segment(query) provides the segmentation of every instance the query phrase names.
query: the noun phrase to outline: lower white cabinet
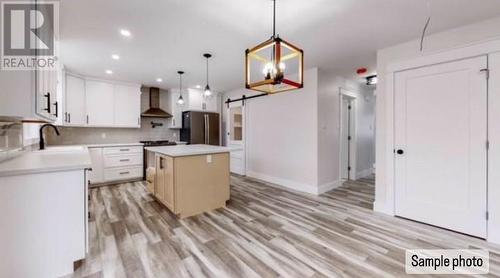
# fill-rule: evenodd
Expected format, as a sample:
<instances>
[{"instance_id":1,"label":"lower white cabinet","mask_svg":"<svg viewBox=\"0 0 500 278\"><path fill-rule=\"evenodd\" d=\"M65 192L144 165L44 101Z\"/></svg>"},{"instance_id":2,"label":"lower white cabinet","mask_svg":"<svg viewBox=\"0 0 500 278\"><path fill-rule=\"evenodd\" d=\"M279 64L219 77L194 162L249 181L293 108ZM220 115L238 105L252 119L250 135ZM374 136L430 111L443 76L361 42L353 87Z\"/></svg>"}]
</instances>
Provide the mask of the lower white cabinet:
<instances>
[{"instance_id":1,"label":"lower white cabinet","mask_svg":"<svg viewBox=\"0 0 500 278\"><path fill-rule=\"evenodd\" d=\"M58 172L38 173L0 177L0 208L3 213L0 217L0 245L2 249L0 253L0 277L60 277L65 276L73 272L74 262L85 258L88 248L88 194L85 169L79 169Z\"/></svg>"},{"instance_id":2,"label":"lower white cabinet","mask_svg":"<svg viewBox=\"0 0 500 278\"><path fill-rule=\"evenodd\" d=\"M123 145L121 146L99 147L93 147L89 148L91 156L93 170L90 178L91 184L105 183L124 180L138 179L143 177L143 146L129 146Z\"/></svg>"},{"instance_id":3,"label":"lower white cabinet","mask_svg":"<svg viewBox=\"0 0 500 278\"><path fill-rule=\"evenodd\" d=\"M124 180L140 178L142 177L143 169L142 165L138 167L136 166L127 166L129 167L113 168L108 168L104 169L104 178L105 182L110 182Z\"/></svg>"},{"instance_id":4,"label":"lower white cabinet","mask_svg":"<svg viewBox=\"0 0 500 278\"><path fill-rule=\"evenodd\" d=\"M89 174L89 177L90 183L95 184L101 183L104 181L103 172L103 161L102 157L103 153L103 148L89 148L90 157L91 157L92 166L92 170Z\"/></svg>"}]
</instances>

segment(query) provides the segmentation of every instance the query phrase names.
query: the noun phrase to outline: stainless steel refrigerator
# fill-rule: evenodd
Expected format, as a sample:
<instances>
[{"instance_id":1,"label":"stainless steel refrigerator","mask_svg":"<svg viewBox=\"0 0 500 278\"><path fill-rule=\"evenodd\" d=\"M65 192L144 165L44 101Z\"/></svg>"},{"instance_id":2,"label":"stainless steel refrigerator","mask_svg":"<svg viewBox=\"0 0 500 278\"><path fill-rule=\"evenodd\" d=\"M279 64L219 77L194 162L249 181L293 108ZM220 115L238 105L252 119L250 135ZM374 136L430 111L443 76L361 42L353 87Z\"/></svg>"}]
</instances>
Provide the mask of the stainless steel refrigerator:
<instances>
[{"instance_id":1,"label":"stainless steel refrigerator","mask_svg":"<svg viewBox=\"0 0 500 278\"><path fill-rule=\"evenodd\" d=\"M180 132L180 137L181 141L188 142L188 144L199 144L216 145L220 145L220 118L218 113L206 112L190 111L186 111L182 113L182 128Z\"/></svg>"}]
</instances>

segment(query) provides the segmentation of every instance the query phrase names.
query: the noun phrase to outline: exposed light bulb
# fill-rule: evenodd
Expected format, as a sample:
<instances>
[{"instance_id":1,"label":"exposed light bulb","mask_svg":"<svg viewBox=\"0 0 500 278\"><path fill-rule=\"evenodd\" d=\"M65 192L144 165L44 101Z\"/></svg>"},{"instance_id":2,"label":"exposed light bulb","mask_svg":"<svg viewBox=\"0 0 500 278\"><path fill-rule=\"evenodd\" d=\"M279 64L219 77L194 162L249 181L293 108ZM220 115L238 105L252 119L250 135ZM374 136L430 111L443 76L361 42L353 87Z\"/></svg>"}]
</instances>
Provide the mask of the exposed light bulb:
<instances>
[{"instance_id":1,"label":"exposed light bulb","mask_svg":"<svg viewBox=\"0 0 500 278\"><path fill-rule=\"evenodd\" d=\"M206 98L210 97L212 94L211 90L209 86L210 85L207 85L204 90L203 95Z\"/></svg>"},{"instance_id":2,"label":"exposed light bulb","mask_svg":"<svg viewBox=\"0 0 500 278\"><path fill-rule=\"evenodd\" d=\"M184 104L184 100L182 96L183 95L180 95L177 101L178 106L179 105L183 105Z\"/></svg>"},{"instance_id":3,"label":"exposed light bulb","mask_svg":"<svg viewBox=\"0 0 500 278\"><path fill-rule=\"evenodd\" d=\"M284 62L280 62L279 65L280 72L281 70L283 72L286 68L286 64Z\"/></svg>"}]
</instances>

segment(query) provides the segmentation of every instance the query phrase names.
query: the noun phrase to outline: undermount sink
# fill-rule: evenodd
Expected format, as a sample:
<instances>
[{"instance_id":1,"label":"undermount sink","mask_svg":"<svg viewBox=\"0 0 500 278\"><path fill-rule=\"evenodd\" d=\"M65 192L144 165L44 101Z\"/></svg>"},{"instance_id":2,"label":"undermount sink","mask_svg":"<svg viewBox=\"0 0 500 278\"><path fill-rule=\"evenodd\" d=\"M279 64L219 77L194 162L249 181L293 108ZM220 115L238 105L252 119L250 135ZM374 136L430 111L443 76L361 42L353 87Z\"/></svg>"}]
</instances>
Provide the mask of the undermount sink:
<instances>
[{"instance_id":1,"label":"undermount sink","mask_svg":"<svg viewBox=\"0 0 500 278\"><path fill-rule=\"evenodd\" d=\"M86 148L83 146L49 146L45 148L47 149L42 150L38 150L38 152L75 152L84 151Z\"/></svg>"}]
</instances>

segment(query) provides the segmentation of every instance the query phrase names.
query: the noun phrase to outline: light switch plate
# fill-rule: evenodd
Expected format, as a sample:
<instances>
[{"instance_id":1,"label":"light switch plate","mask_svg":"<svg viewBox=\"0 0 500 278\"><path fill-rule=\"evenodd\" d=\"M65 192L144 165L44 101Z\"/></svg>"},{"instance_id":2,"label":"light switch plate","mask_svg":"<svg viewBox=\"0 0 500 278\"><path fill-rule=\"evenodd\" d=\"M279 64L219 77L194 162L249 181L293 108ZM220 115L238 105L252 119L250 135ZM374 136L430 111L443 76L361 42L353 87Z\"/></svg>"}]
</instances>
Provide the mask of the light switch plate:
<instances>
[{"instance_id":1,"label":"light switch plate","mask_svg":"<svg viewBox=\"0 0 500 278\"><path fill-rule=\"evenodd\" d=\"M207 163L212 163L212 155L207 155L206 158Z\"/></svg>"}]
</instances>

